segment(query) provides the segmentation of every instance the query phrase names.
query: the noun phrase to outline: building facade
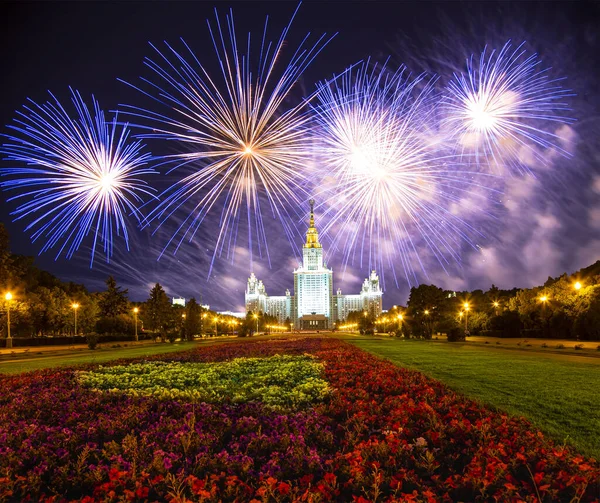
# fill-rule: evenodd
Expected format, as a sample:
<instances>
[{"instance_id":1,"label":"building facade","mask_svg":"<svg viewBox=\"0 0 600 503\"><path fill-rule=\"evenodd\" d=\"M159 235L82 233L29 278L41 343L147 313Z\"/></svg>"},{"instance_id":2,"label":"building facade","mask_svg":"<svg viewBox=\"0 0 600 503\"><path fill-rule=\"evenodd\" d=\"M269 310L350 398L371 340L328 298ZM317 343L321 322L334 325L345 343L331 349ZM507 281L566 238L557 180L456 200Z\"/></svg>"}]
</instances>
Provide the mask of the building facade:
<instances>
[{"instance_id":1,"label":"building facade","mask_svg":"<svg viewBox=\"0 0 600 503\"><path fill-rule=\"evenodd\" d=\"M262 312L277 317L279 323L285 323L288 318L296 329L331 329L335 323L344 321L350 311L367 311L376 317L382 312L382 293L379 283L379 278L374 270L364 282L360 293L356 295L342 295L340 288L335 296L333 292L333 272L324 261L323 252L314 218L314 201L311 200L310 220L303 249L302 264L293 271L294 283L294 296L287 290L285 296L269 297L263 282L257 279L253 272L249 277L245 294L246 312Z\"/></svg>"}]
</instances>

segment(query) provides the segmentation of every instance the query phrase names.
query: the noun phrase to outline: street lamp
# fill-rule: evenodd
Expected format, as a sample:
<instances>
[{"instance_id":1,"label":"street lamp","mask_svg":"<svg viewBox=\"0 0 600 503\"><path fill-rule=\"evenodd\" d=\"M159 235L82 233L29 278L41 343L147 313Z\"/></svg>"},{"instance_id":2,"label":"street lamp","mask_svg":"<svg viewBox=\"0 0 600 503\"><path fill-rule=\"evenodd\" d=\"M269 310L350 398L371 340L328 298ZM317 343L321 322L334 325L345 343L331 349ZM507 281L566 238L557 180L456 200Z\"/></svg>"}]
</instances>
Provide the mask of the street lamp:
<instances>
[{"instance_id":1,"label":"street lamp","mask_svg":"<svg viewBox=\"0 0 600 503\"><path fill-rule=\"evenodd\" d=\"M13 297L11 292L7 292L5 295L5 299L7 302L7 329L6 348L12 348L12 339L10 331L10 301L11 301Z\"/></svg>"},{"instance_id":2,"label":"street lamp","mask_svg":"<svg viewBox=\"0 0 600 503\"><path fill-rule=\"evenodd\" d=\"M499 301L495 301L494 300L493 305L495 309L495 315L498 316Z\"/></svg>"},{"instance_id":3,"label":"street lamp","mask_svg":"<svg viewBox=\"0 0 600 503\"><path fill-rule=\"evenodd\" d=\"M204 320L207 318L208 314L209 313L205 313L207 312L203 313L201 319L202 317L201 330L201 335L203 338L204 334Z\"/></svg>"},{"instance_id":4,"label":"street lamp","mask_svg":"<svg viewBox=\"0 0 600 503\"><path fill-rule=\"evenodd\" d=\"M73 302L72 307L74 311L74 335L77 336L77 311L80 306L78 303L74 303Z\"/></svg>"},{"instance_id":5,"label":"street lamp","mask_svg":"<svg viewBox=\"0 0 600 503\"><path fill-rule=\"evenodd\" d=\"M218 324L219 318L217 317L214 318L215 326L215 337L219 336L218 335Z\"/></svg>"},{"instance_id":6,"label":"street lamp","mask_svg":"<svg viewBox=\"0 0 600 503\"><path fill-rule=\"evenodd\" d=\"M397 317L399 324L399 330L400 334L402 333L402 329L403 315L401 314L400 313Z\"/></svg>"},{"instance_id":7,"label":"street lamp","mask_svg":"<svg viewBox=\"0 0 600 503\"><path fill-rule=\"evenodd\" d=\"M578 291L582 288L582 284L578 281L574 284L574 288L577 292Z\"/></svg>"},{"instance_id":8,"label":"street lamp","mask_svg":"<svg viewBox=\"0 0 600 503\"><path fill-rule=\"evenodd\" d=\"M256 334L258 334L258 318L259 318L258 314L254 314L253 316L256 321Z\"/></svg>"},{"instance_id":9,"label":"street lamp","mask_svg":"<svg viewBox=\"0 0 600 503\"><path fill-rule=\"evenodd\" d=\"M139 310L136 306L133 310L134 314L135 326L135 341L138 342L138 328L137 317Z\"/></svg>"},{"instance_id":10,"label":"street lamp","mask_svg":"<svg viewBox=\"0 0 600 503\"><path fill-rule=\"evenodd\" d=\"M465 332L469 331L468 330L468 319L469 303L467 302L466 301L463 305L465 313Z\"/></svg>"}]
</instances>

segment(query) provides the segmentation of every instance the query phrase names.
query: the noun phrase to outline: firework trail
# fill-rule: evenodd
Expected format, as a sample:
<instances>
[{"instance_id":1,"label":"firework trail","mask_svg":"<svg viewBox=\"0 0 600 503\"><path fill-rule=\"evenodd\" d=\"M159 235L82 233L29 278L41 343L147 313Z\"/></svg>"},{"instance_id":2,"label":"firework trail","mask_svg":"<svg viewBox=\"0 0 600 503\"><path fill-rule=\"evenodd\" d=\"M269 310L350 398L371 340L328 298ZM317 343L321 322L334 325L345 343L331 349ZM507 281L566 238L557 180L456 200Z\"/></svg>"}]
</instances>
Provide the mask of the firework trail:
<instances>
[{"instance_id":1,"label":"firework trail","mask_svg":"<svg viewBox=\"0 0 600 503\"><path fill-rule=\"evenodd\" d=\"M187 214L163 250L173 244L175 253L185 239L191 240L211 210L221 213L211 268L215 258L225 250L233 257L241 216L245 213L251 262L254 245L269 258L262 204L268 201L273 217L280 220L291 243L294 233L290 210L306 198L304 169L310 160L310 144L306 133L309 127L306 100L281 112L289 99L293 87L307 67L330 40L323 35L313 45L308 45L308 34L292 54L287 64L283 64L286 41L296 11L276 42L267 41L267 22L256 52L249 33L243 50L238 44L232 12L227 16L225 27L216 13L215 27L207 21L221 73L213 77L187 44L183 43L185 52L181 53L167 44L164 53L153 45L159 60L146 59L145 64L152 70L156 81L143 79L149 90L137 89L168 108L164 115L150 110L124 105L125 110L142 122L141 126L151 130L144 137L176 142L188 152L164 156L164 164L172 165L172 169L187 167L191 172L181 178L163 193L160 203L149 214L148 223L156 218L161 225L179 211Z\"/></svg>"},{"instance_id":2,"label":"firework trail","mask_svg":"<svg viewBox=\"0 0 600 503\"><path fill-rule=\"evenodd\" d=\"M540 69L541 62L535 54L527 55L523 43L513 49L508 41L499 52L483 50L478 60L472 56L467 61L466 73L456 73L448 85L441 101L443 123L461 151L473 153L473 159L479 164L485 164L501 170L505 167L519 172L528 172L530 166L547 162L539 149L552 149L564 155L570 155L559 144L560 140L555 131L561 124L572 123L573 119L563 116L570 107L561 100L573 94L560 86L561 79L551 79L548 69Z\"/></svg>"},{"instance_id":3,"label":"firework trail","mask_svg":"<svg viewBox=\"0 0 600 503\"><path fill-rule=\"evenodd\" d=\"M386 67L370 66L367 61L329 82L320 84L314 111L319 125L317 138L318 160L324 174L319 181L320 193L316 193L329 220L323 231L329 233L335 248L342 248L345 265L358 256L362 267L363 257L367 255L369 268L377 268L383 275L384 265L389 266L396 281L396 268L399 262L409 284L418 283L417 270L427 274L421 258L427 248L444 267L451 259L459 261L461 245L475 246L471 238L478 233L450 209L459 206L465 197L486 199L490 190L478 181L484 176L463 171L452 153L446 153L435 129L435 114L433 88L434 81L421 76L411 77L404 67L392 73Z\"/></svg>"},{"instance_id":4,"label":"firework trail","mask_svg":"<svg viewBox=\"0 0 600 503\"><path fill-rule=\"evenodd\" d=\"M70 259L88 236L92 234L90 268L93 264L98 240L101 244L108 263L113 253L113 238L122 235L128 248L129 238L125 215L131 213L140 223L141 215L137 208L143 203L143 196L151 195L152 191L141 177L155 172L146 165L152 156L143 152L141 141L129 141L128 125L118 125L116 116L108 123L98 103L93 97L93 114L77 91L71 90L72 99L77 115L74 120L53 95L53 100L40 105L30 100L13 124L8 126L13 132L0 148L5 160L21 163L19 167L3 168L0 173L9 179L0 182L2 189L18 191L9 201L20 201L19 206L12 213L16 220L32 218L32 222L27 225L26 231L32 231L32 241L44 240L40 254L58 246L57 258L64 253Z\"/></svg>"}]
</instances>

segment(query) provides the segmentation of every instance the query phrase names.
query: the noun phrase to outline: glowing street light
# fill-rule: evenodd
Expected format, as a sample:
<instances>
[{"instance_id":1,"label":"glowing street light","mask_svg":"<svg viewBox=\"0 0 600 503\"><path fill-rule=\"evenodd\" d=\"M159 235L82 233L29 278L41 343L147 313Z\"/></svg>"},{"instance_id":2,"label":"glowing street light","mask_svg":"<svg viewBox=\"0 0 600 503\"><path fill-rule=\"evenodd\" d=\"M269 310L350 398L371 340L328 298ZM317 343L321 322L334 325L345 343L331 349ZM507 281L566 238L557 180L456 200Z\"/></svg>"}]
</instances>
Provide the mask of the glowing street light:
<instances>
[{"instance_id":1,"label":"glowing street light","mask_svg":"<svg viewBox=\"0 0 600 503\"><path fill-rule=\"evenodd\" d=\"M498 309L500 305L498 301L495 301L492 303L494 308L495 308L495 315L498 316Z\"/></svg>"},{"instance_id":2,"label":"glowing street light","mask_svg":"<svg viewBox=\"0 0 600 503\"><path fill-rule=\"evenodd\" d=\"M215 337L218 337L218 326L219 318L217 317L214 318L215 326Z\"/></svg>"},{"instance_id":3,"label":"glowing street light","mask_svg":"<svg viewBox=\"0 0 600 503\"><path fill-rule=\"evenodd\" d=\"M77 333L77 311L80 306L78 303L73 303L71 307L73 308L74 312L74 334L76 337Z\"/></svg>"},{"instance_id":4,"label":"glowing street light","mask_svg":"<svg viewBox=\"0 0 600 503\"><path fill-rule=\"evenodd\" d=\"M258 335L258 318L259 318L258 314L255 313L253 316L256 321L256 332Z\"/></svg>"},{"instance_id":5,"label":"glowing street light","mask_svg":"<svg viewBox=\"0 0 600 503\"><path fill-rule=\"evenodd\" d=\"M543 303L545 303L549 300L547 296L546 295L542 295L544 296L541 296L539 300Z\"/></svg>"},{"instance_id":6,"label":"glowing street light","mask_svg":"<svg viewBox=\"0 0 600 503\"><path fill-rule=\"evenodd\" d=\"M138 324L137 317L139 310L136 306L133 310L134 314L135 326L135 340L137 343L138 339Z\"/></svg>"},{"instance_id":7,"label":"glowing street light","mask_svg":"<svg viewBox=\"0 0 600 503\"><path fill-rule=\"evenodd\" d=\"M465 315L465 333L468 332L468 312L470 308L468 302L466 302L463 304Z\"/></svg>"},{"instance_id":8,"label":"glowing street light","mask_svg":"<svg viewBox=\"0 0 600 503\"><path fill-rule=\"evenodd\" d=\"M582 288L582 284L578 281L574 284L574 288L577 292L578 291Z\"/></svg>"},{"instance_id":9,"label":"glowing street light","mask_svg":"<svg viewBox=\"0 0 600 503\"><path fill-rule=\"evenodd\" d=\"M12 300L13 296L11 292L7 292L5 295L5 299L7 302L7 329L6 348L12 348L12 339L10 329L10 301Z\"/></svg>"}]
</instances>

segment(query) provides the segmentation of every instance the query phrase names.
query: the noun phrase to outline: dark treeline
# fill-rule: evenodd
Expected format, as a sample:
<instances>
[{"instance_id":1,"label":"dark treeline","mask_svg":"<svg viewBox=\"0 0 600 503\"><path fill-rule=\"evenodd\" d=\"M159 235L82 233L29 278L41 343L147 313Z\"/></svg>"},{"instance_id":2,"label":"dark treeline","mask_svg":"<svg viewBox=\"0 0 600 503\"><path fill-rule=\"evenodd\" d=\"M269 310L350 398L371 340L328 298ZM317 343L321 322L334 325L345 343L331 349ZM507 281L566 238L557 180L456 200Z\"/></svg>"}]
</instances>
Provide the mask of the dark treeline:
<instances>
[{"instance_id":1,"label":"dark treeline","mask_svg":"<svg viewBox=\"0 0 600 503\"><path fill-rule=\"evenodd\" d=\"M505 337L531 337L588 340L600 340L600 260L572 275L564 274L556 278L551 277L541 286L525 289L500 290L493 285L488 291L455 292L444 290L434 285L423 285L411 288L409 300L406 308L395 307L376 319L365 313L350 313L347 322L356 324L363 333L378 331L394 332L405 337L430 338L437 333L446 333L450 339L459 340L464 338L466 334Z\"/></svg>"},{"instance_id":2,"label":"dark treeline","mask_svg":"<svg viewBox=\"0 0 600 503\"><path fill-rule=\"evenodd\" d=\"M36 267L33 258L12 254L10 250L9 237L4 225L0 223L0 276L1 300L0 337L5 338L7 334L7 307L10 307L12 338L85 335L89 337L108 335L128 339L135 337L137 320L138 338L147 338L151 335L171 340L182 338L190 339L199 334L215 334L220 325L232 327L233 321L201 307L194 298L190 299L185 307L172 305L162 286L158 283L153 286L145 302L137 303L128 300L128 291L117 285L113 276L106 279L106 290L101 292L89 292L83 285L62 281L51 274ZM6 291L13 295L10 301L5 299ZM75 334L75 317L77 322L77 329Z\"/></svg>"}]
</instances>

